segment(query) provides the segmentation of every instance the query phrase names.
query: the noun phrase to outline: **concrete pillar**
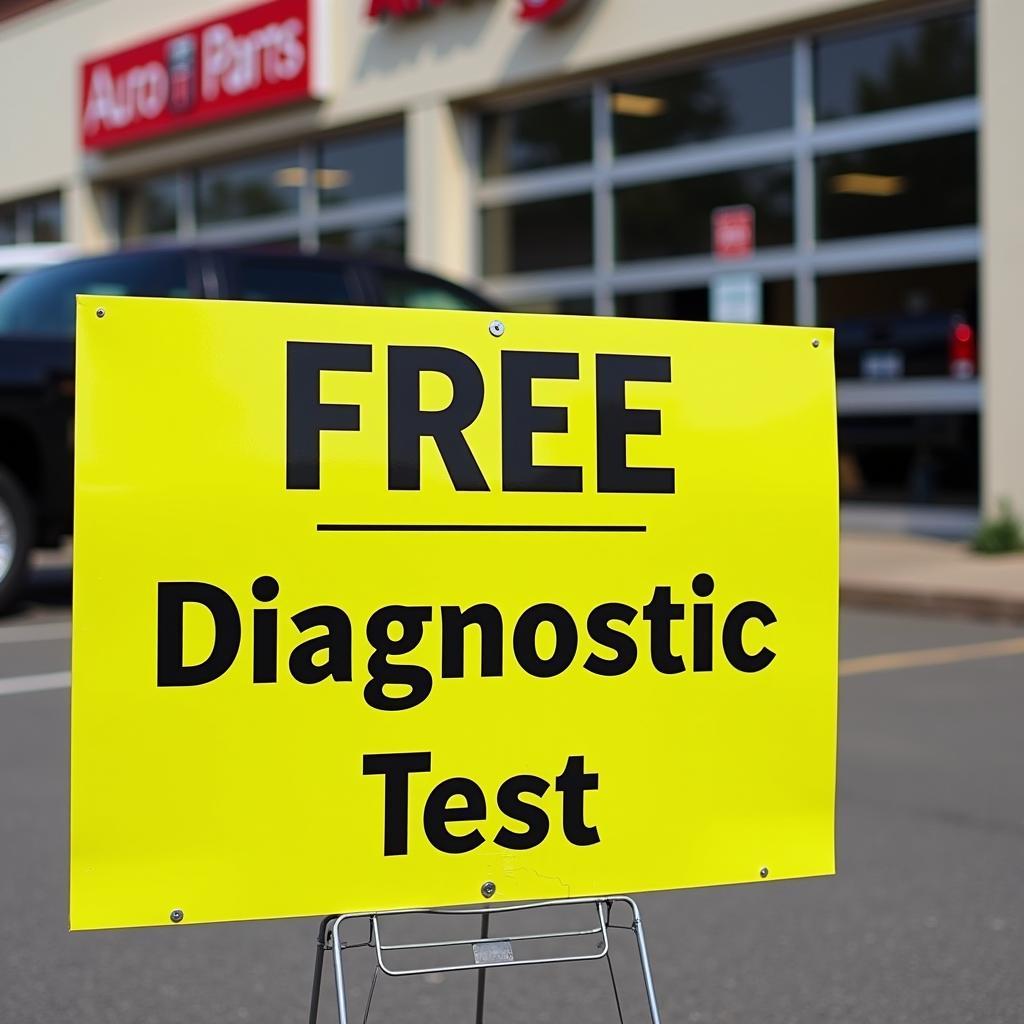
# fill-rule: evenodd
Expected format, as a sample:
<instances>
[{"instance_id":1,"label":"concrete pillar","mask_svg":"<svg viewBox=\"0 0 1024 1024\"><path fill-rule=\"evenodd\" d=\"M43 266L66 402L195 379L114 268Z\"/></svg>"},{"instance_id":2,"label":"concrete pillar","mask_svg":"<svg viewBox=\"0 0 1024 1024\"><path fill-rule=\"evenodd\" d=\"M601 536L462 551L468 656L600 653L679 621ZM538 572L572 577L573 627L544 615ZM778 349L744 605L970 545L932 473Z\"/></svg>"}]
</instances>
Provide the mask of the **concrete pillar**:
<instances>
[{"instance_id":1,"label":"concrete pillar","mask_svg":"<svg viewBox=\"0 0 1024 1024\"><path fill-rule=\"evenodd\" d=\"M413 264L465 283L475 276L472 184L476 160L471 152L470 127L449 104L437 99L430 99L411 108L406 117L407 185L408 204L407 255Z\"/></svg>"},{"instance_id":2,"label":"concrete pillar","mask_svg":"<svg viewBox=\"0 0 1024 1024\"><path fill-rule=\"evenodd\" d=\"M64 190L63 197L65 224L65 237L86 252L101 252L113 247L117 243L116 201L112 188L94 185L80 175Z\"/></svg>"},{"instance_id":3,"label":"concrete pillar","mask_svg":"<svg viewBox=\"0 0 1024 1024\"><path fill-rule=\"evenodd\" d=\"M1021 109L1024 75L1019 48L1024 37L1024 4L1019 0L980 0L980 87L983 107L980 181L982 200L981 219L983 235L981 345L983 385L982 424L982 496L984 513L993 514L1002 498L1010 500L1018 516L1024 516L1024 295L1020 286L1024 276L1024 187L1021 180L1024 161L1024 122Z\"/></svg>"}]
</instances>

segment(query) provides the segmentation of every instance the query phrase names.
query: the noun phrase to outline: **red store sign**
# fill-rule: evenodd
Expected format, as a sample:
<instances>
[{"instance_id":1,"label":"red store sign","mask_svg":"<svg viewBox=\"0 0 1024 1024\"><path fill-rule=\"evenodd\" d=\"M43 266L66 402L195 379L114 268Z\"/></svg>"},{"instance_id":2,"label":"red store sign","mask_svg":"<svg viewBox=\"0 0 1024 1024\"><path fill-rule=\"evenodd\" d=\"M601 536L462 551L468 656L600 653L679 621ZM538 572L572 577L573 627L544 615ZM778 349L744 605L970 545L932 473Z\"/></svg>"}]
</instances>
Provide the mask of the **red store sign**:
<instances>
[{"instance_id":1,"label":"red store sign","mask_svg":"<svg viewBox=\"0 0 1024 1024\"><path fill-rule=\"evenodd\" d=\"M81 66L81 142L86 149L105 149L311 98L317 95L312 65L314 46L313 8L318 0L272 0L167 34L136 46L87 61Z\"/></svg>"}]
</instances>

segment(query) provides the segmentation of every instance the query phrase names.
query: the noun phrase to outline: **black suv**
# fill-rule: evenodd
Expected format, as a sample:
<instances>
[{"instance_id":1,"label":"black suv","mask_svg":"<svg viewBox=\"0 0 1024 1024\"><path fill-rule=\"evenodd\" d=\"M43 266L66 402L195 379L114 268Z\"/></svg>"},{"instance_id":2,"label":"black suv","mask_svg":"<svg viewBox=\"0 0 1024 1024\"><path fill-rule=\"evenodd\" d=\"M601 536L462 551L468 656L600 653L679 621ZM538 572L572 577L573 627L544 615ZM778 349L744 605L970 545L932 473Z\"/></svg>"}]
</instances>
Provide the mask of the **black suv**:
<instances>
[{"instance_id":1,"label":"black suv","mask_svg":"<svg viewBox=\"0 0 1024 1024\"><path fill-rule=\"evenodd\" d=\"M71 529L73 473L72 435L76 293L465 309L490 308L480 295L442 279L387 260L321 254L316 257L269 249L175 247L122 252L77 260L8 280L0 290L0 612L16 601L25 581L32 546L56 546Z\"/></svg>"}]
</instances>

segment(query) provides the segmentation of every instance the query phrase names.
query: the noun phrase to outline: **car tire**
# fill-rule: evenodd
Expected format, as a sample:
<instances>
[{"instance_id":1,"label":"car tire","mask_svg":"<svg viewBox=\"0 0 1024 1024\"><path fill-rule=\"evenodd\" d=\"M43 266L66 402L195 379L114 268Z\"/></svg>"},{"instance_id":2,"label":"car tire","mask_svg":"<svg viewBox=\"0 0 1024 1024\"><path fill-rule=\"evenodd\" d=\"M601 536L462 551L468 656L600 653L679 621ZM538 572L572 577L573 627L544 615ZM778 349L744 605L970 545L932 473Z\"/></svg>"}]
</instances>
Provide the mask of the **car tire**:
<instances>
[{"instance_id":1,"label":"car tire","mask_svg":"<svg viewBox=\"0 0 1024 1024\"><path fill-rule=\"evenodd\" d=\"M5 468L0 467L0 615L10 609L21 597L26 583L29 566L29 556L34 544L34 520L31 501L20 481Z\"/></svg>"}]
</instances>

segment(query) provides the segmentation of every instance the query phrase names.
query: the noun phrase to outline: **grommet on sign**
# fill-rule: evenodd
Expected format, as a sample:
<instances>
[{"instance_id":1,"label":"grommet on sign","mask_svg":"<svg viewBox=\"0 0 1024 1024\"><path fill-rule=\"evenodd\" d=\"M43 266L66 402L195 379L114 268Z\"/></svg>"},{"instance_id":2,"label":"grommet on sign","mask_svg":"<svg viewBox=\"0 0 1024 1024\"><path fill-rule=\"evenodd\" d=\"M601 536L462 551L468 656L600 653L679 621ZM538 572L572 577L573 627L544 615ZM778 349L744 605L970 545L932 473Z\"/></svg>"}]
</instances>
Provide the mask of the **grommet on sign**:
<instances>
[{"instance_id":1,"label":"grommet on sign","mask_svg":"<svg viewBox=\"0 0 1024 1024\"><path fill-rule=\"evenodd\" d=\"M481 887L481 894L487 899L492 898L496 892L496 884L492 881L486 881Z\"/></svg>"},{"instance_id":2,"label":"grommet on sign","mask_svg":"<svg viewBox=\"0 0 1024 1024\"><path fill-rule=\"evenodd\" d=\"M96 309L96 316L101 319L105 317L105 310L102 306Z\"/></svg>"},{"instance_id":3,"label":"grommet on sign","mask_svg":"<svg viewBox=\"0 0 1024 1024\"><path fill-rule=\"evenodd\" d=\"M767 866L763 866L760 870L759 874L762 879L767 878L769 874L769 870Z\"/></svg>"},{"instance_id":4,"label":"grommet on sign","mask_svg":"<svg viewBox=\"0 0 1024 1024\"><path fill-rule=\"evenodd\" d=\"M183 910L177 908L172 910L169 916L172 923L182 923L184 916Z\"/></svg>"},{"instance_id":5,"label":"grommet on sign","mask_svg":"<svg viewBox=\"0 0 1024 1024\"><path fill-rule=\"evenodd\" d=\"M815 349L816 348L820 347L820 340L816 338L812 340L812 345Z\"/></svg>"},{"instance_id":6,"label":"grommet on sign","mask_svg":"<svg viewBox=\"0 0 1024 1024\"><path fill-rule=\"evenodd\" d=\"M499 320L492 320L489 325L489 332L493 337L498 338L502 337L505 332L505 326L503 322Z\"/></svg>"}]
</instances>

